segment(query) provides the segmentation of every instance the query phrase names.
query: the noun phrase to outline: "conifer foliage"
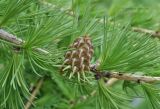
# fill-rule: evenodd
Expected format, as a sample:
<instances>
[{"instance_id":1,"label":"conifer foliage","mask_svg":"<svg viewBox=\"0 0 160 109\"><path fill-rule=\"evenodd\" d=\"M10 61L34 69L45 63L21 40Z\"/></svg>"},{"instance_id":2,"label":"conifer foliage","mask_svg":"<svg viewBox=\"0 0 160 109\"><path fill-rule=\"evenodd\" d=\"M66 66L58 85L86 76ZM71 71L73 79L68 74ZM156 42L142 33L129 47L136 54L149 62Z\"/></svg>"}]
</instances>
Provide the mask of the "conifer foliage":
<instances>
[{"instance_id":1,"label":"conifer foliage","mask_svg":"<svg viewBox=\"0 0 160 109\"><path fill-rule=\"evenodd\" d=\"M160 50L159 31L160 27L158 23L160 15L157 11L160 8L158 4L159 0L148 1L134 0L56 0L0 0L0 109L160 109L160 90L159 86L160 76Z\"/></svg>"}]
</instances>

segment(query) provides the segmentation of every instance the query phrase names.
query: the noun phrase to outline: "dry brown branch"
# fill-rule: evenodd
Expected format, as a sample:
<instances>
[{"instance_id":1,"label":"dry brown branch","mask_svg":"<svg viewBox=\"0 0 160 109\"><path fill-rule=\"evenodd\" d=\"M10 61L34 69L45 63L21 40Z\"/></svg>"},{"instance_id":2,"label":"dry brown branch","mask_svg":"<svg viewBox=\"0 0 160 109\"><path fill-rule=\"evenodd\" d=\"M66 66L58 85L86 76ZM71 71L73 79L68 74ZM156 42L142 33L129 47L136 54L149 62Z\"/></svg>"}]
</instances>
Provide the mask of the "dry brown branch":
<instances>
[{"instance_id":1,"label":"dry brown branch","mask_svg":"<svg viewBox=\"0 0 160 109\"><path fill-rule=\"evenodd\" d=\"M160 38L160 31L155 31L151 30L138 27L132 27L132 30L136 32L147 34L152 35L150 36Z\"/></svg>"},{"instance_id":2,"label":"dry brown branch","mask_svg":"<svg viewBox=\"0 0 160 109\"><path fill-rule=\"evenodd\" d=\"M124 80L133 81L140 82L143 81L141 82L152 83L158 81L160 81L160 77L156 77L146 76L131 74L121 74L117 72L111 72L110 75L110 77L119 79L120 80Z\"/></svg>"},{"instance_id":3,"label":"dry brown branch","mask_svg":"<svg viewBox=\"0 0 160 109\"><path fill-rule=\"evenodd\" d=\"M106 85L109 86L111 86L117 82L119 80L116 78L111 78L107 81Z\"/></svg>"},{"instance_id":4,"label":"dry brown branch","mask_svg":"<svg viewBox=\"0 0 160 109\"><path fill-rule=\"evenodd\" d=\"M11 43L13 43L17 45L22 45L23 43L23 41L15 36L7 32L2 29L0 29L0 39L7 41Z\"/></svg>"},{"instance_id":5,"label":"dry brown branch","mask_svg":"<svg viewBox=\"0 0 160 109\"><path fill-rule=\"evenodd\" d=\"M127 73L113 72L99 71L94 67L96 66L91 66L90 70L95 73L96 80L97 79L99 79L103 77L110 78L115 78L119 80L125 80L130 81L141 82L152 83L158 81L160 81L160 77L155 77L140 75L138 75Z\"/></svg>"},{"instance_id":6,"label":"dry brown branch","mask_svg":"<svg viewBox=\"0 0 160 109\"><path fill-rule=\"evenodd\" d=\"M25 105L24 109L30 109L31 105L32 105L34 100L40 89L43 83L44 79L42 77L37 83L35 87L35 88L31 94L30 98L29 99Z\"/></svg>"},{"instance_id":7,"label":"dry brown branch","mask_svg":"<svg viewBox=\"0 0 160 109\"><path fill-rule=\"evenodd\" d=\"M21 39L16 36L9 33L2 29L0 29L0 39L1 39L8 42L12 43L18 46L22 46L25 42L25 41ZM50 53L49 52L45 50L40 48L36 48L35 51L46 54Z\"/></svg>"}]
</instances>

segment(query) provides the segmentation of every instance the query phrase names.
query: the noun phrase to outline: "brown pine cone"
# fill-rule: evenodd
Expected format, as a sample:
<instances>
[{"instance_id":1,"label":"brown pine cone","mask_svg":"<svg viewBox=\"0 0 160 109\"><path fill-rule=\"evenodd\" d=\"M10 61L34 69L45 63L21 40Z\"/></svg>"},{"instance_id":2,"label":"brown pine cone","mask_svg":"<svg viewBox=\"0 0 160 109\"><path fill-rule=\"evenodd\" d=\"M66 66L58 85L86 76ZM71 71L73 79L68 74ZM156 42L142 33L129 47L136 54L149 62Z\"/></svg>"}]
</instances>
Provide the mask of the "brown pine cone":
<instances>
[{"instance_id":1,"label":"brown pine cone","mask_svg":"<svg viewBox=\"0 0 160 109\"><path fill-rule=\"evenodd\" d=\"M65 56L65 60L63 66L67 66L68 69L69 67L72 71L73 72L82 72L89 71L90 69L90 63L94 50L93 52L93 48L90 37L86 36L78 38L77 38L69 48L70 50L66 52ZM63 68L62 71L63 71L67 68Z\"/></svg>"}]
</instances>

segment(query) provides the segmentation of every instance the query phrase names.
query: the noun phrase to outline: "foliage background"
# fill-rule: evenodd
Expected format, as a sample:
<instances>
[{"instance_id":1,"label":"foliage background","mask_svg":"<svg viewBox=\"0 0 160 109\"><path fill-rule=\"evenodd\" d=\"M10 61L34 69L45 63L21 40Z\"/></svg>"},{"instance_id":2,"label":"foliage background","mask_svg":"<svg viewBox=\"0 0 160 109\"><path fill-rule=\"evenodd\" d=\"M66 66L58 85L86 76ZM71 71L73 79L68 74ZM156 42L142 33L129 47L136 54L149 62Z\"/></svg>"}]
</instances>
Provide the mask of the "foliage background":
<instances>
[{"instance_id":1,"label":"foliage background","mask_svg":"<svg viewBox=\"0 0 160 109\"><path fill-rule=\"evenodd\" d=\"M33 109L91 109L95 108L100 109L113 109L112 104L117 103L119 106L124 103L119 102L120 98L125 98L123 90L127 91L127 96L132 96L133 99L128 103L134 109L152 109L148 104L154 104L153 109L158 109L160 98L158 91L160 90L152 87L159 87L159 85L153 86L146 84L138 85L133 82L118 82L113 85L111 90L110 88L105 89L101 80L98 82L93 79L90 84L86 84L84 85L79 83L75 80L70 80L59 75L59 67L63 62L64 58L64 54L67 50L67 47L78 37L86 34L91 36L95 50L92 62L93 63L100 59L100 65L99 69L104 70L128 72L153 76L159 76L159 65L160 61L159 48L159 38L152 38L148 35L138 33L131 31L131 27L140 27L157 31L160 29L159 19L160 1L158 0L88 0L21 0L17 4L17 0L0 0L0 27L26 41L18 52L19 46L3 41L0 42L0 89L0 100L2 108L11 109L20 109L30 95L29 93L40 78L44 78L42 86L34 102L34 106L30 107ZM42 48L50 52L48 54L42 54L34 50L34 48ZM108 94L106 90L112 95L117 94L111 98L106 100L104 95ZM97 90L100 94L91 96L89 95L93 90ZM97 104L97 97L101 101ZM112 99L115 103L108 102ZM150 98L144 98L145 94ZM127 106L122 109L128 109ZM133 47L134 44L138 46ZM145 93L143 95L143 89ZM98 104L102 106L99 107Z\"/></svg>"}]
</instances>

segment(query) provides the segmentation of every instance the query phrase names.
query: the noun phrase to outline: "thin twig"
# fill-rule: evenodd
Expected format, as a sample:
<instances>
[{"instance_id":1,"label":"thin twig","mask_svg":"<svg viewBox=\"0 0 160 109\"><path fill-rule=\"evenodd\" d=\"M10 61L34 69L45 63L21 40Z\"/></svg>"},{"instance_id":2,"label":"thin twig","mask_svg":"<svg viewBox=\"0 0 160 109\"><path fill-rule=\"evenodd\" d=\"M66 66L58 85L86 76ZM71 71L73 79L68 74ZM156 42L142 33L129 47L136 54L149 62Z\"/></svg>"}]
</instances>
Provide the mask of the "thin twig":
<instances>
[{"instance_id":1,"label":"thin twig","mask_svg":"<svg viewBox=\"0 0 160 109\"><path fill-rule=\"evenodd\" d=\"M79 97L76 99L69 101L70 105L71 108L75 106L77 104L81 102L85 102L89 97L94 97L96 95L97 91L95 90L93 90L90 94L86 95L83 95Z\"/></svg>"},{"instance_id":2,"label":"thin twig","mask_svg":"<svg viewBox=\"0 0 160 109\"><path fill-rule=\"evenodd\" d=\"M140 82L143 81L141 82L152 83L158 81L160 81L160 77L156 77L146 76L131 74L121 74L118 72L111 72L110 75L110 77L119 79L120 80L124 80L133 81Z\"/></svg>"},{"instance_id":3,"label":"thin twig","mask_svg":"<svg viewBox=\"0 0 160 109\"><path fill-rule=\"evenodd\" d=\"M152 36L153 37L155 37L160 38L160 31L155 31L151 30L138 27L132 27L132 30L136 32L148 34Z\"/></svg>"},{"instance_id":4,"label":"thin twig","mask_svg":"<svg viewBox=\"0 0 160 109\"><path fill-rule=\"evenodd\" d=\"M92 65L90 68L91 71L95 73L96 80L97 79L99 79L103 77L110 78L115 78L119 80L125 80L139 82L154 83L152 82L160 81L160 77L155 77L140 75L138 75L127 73L113 72L99 71L96 69L96 66Z\"/></svg>"},{"instance_id":5,"label":"thin twig","mask_svg":"<svg viewBox=\"0 0 160 109\"><path fill-rule=\"evenodd\" d=\"M9 33L2 29L0 29L0 39L7 41L11 43L13 43L17 45L22 45L23 43L23 41L19 38L18 38L15 36Z\"/></svg>"},{"instance_id":6,"label":"thin twig","mask_svg":"<svg viewBox=\"0 0 160 109\"><path fill-rule=\"evenodd\" d=\"M32 93L27 103L26 103L24 108L27 109L29 109L33 103L33 102L41 87L43 83L44 79L45 78L41 78L36 85L35 88Z\"/></svg>"},{"instance_id":7,"label":"thin twig","mask_svg":"<svg viewBox=\"0 0 160 109\"><path fill-rule=\"evenodd\" d=\"M116 78L111 78L107 81L106 86L110 86L110 87L118 81L118 79Z\"/></svg>"},{"instance_id":8,"label":"thin twig","mask_svg":"<svg viewBox=\"0 0 160 109\"><path fill-rule=\"evenodd\" d=\"M25 42L25 41L12 34L9 33L2 29L0 29L0 39L1 39L8 42L12 43L18 46L22 46ZM49 52L43 49L39 48L35 48L35 51L46 54L50 53Z\"/></svg>"},{"instance_id":9,"label":"thin twig","mask_svg":"<svg viewBox=\"0 0 160 109\"><path fill-rule=\"evenodd\" d=\"M71 107L75 106L78 102L82 102L86 101L89 97L93 97L98 93L96 92L98 91L94 90L88 95L83 95L74 100L72 100L69 102L71 105ZM107 86L111 87L114 83L118 81L118 79L114 78L112 78L108 80L106 84L106 86Z\"/></svg>"},{"instance_id":10,"label":"thin twig","mask_svg":"<svg viewBox=\"0 0 160 109\"><path fill-rule=\"evenodd\" d=\"M73 11L69 8L61 8L63 7L59 8L58 6L43 0L39 0L39 3L43 4L43 5L52 9L59 9L60 12L64 12L69 15L71 16L75 16L74 15Z\"/></svg>"},{"instance_id":11,"label":"thin twig","mask_svg":"<svg viewBox=\"0 0 160 109\"><path fill-rule=\"evenodd\" d=\"M137 27L132 27L131 29L132 31L142 33L152 35L150 36L160 38L160 31L156 31L143 28ZM69 9L60 8L59 10L63 12L67 12L65 13L67 14L74 17L74 12L70 10L71 11L68 11ZM39 0L41 3L45 5L53 8L58 7L56 5L49 3L48 2ZM103 19L97 19L100 23L104 23Z\"/></svg>"}]
</instances>

